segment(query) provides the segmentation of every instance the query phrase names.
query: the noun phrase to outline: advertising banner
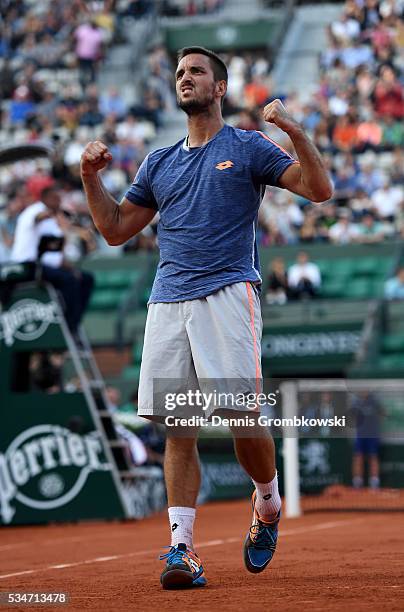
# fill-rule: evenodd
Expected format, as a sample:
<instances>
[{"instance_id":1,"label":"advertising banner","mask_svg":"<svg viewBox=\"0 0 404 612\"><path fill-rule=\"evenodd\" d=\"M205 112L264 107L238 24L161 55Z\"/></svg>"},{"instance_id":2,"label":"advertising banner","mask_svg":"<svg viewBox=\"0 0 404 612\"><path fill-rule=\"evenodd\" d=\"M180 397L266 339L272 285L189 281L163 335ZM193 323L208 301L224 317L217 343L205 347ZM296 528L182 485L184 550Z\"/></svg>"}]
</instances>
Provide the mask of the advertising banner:
<instances>
[{"instance_id":1,"label":"advertising banner","mask_svg":"<svg viewBox=\"0 0 404 612\"><path fill-rule=\"evenodd\" d=\"M44 352L58 351L61 356L67 349L62 327L60 305L45 288L25 285L13 292L9 299L3 301L0 318L0 525L26 524L101 518L123 518L125 514L113 476L113 467L107 457L105 442L81 390L69 393L55 384L42 389L32 382L32 371ZM42 381L48 373L42 372Z\"/></svg>"}]
</instances>

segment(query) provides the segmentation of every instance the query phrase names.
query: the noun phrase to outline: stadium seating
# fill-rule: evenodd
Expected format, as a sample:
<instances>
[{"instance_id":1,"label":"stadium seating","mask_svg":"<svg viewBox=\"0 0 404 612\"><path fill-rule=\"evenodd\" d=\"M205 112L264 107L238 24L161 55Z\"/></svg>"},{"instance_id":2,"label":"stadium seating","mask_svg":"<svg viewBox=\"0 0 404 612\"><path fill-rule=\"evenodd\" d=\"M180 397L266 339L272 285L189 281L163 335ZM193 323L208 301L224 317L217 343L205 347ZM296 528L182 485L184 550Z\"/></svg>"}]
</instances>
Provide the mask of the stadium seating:
<instances>
[{"instance_id":1,"label":"stadium seating","mask_svg":"<svg viewBox=\"0 0 404 612\"><path fill-rule=\"evenodd\" d=\"M380 344L380 351L378 359L378 367L384 371L394 372L398 372L401 377L404 373L404 308L402 302L398 301L385 304L384 332Z\"/></svg>"},{"instance_id":2,"label":"stadium seating","mask_svg":"<svg viewBox=\"0 0 404 612\"><path fill-rule=\"evenodd\" d=\"M320 269L322 281L319 297L329 299L369 299L381 297L383 289L383 284L387 274L392 267L394 260L390 257L378 257L367 257L360 259L353 257L337 259L328 259L314 260ZM294 262L286 261L287 267Z\"/></svg>"},{"instance_id":3,"label":"stadium seating","mask_svg":"<svg viewBox=\"0 0 404 612\"><path fill-rule=\"evenodd\" d=\"M128 272L123 269L118 269L114 270L97 270L95 273L95 288L89 306L90 310L115 310L121 305L123 300L131 293L131 289L139 279L140 273L137 271Z\"/></svg>"}]
</instances>

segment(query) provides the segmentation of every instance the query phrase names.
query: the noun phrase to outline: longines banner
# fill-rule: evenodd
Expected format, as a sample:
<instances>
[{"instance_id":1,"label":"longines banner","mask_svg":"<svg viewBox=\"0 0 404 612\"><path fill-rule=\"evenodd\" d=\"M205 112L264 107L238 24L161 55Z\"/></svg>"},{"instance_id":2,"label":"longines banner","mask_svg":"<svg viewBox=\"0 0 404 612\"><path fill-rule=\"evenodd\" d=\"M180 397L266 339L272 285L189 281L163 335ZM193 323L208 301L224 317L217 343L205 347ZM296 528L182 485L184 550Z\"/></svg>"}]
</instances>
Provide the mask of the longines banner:
<instances>
[{"instance_id":1,"label":"longines banner","mask_svg":"<svg viewBox=\"0 0 404 612\"><path fill-rule=\"evenodd\" d=\"M327 332L322 332L265 335L263 339L262 346L263 356L268 357L319 356L339 354L353 354L358 348L361 336L360 332L354 331L333 331Z\"/></svg>"},{"instance_id":2,"label":"longines banner","mask_svg":"<svg viewBox=\"0 0 404 612\"><path fill-rule=\"evenodd\" d=\"M262 357L264 374L268 376L301 375L311 374L315 376L320 373L335 372L343 373L351 363L360 345L362 334L362 323L345 323L328 325L316 324L307 325L303 331L300 326L296 326L278 329L272 326L265 326L262 339Z\"/></svg>"}]
</instances>

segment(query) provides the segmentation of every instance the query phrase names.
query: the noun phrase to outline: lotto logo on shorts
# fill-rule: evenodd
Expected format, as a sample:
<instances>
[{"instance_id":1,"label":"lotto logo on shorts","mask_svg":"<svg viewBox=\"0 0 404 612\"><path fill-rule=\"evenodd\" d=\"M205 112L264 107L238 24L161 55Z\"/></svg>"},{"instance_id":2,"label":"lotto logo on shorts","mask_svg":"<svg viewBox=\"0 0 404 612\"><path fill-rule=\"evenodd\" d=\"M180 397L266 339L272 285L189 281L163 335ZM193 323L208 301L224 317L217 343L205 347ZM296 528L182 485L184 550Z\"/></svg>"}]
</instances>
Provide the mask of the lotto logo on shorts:
<instances>
[{"instance_id":1,"label":"lotto logo on shorts","mask_svg":"<svg viewBox=\"0 0 404 612\"><path fill-rule=\"evenodd\" d=\"M229 168L231 168L234 164L231 160L227 160L219 163L214 167L219 170L223 170Z\"/></svg>"}]
</instances>

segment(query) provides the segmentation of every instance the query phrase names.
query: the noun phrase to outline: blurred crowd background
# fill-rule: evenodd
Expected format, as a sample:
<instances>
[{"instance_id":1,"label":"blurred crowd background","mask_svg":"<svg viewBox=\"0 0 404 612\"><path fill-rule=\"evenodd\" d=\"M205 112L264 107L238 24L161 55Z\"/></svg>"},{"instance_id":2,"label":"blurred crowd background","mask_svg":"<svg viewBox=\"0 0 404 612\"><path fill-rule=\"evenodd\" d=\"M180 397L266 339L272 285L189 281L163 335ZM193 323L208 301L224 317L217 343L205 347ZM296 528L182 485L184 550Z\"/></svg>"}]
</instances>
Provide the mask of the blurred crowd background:
<instances>
[{"instance_id":1,"label":"blurred crowd background","mask_svg":"<svg viewBox=\"0 0 404 612\"><path fill-rule=\"evenodd\" d=\"M128 104L127 98L115 87L100 88L97 82L98 73L113 46L122 41L123 21L144 19L154 10L168 16L212 14L220 10L225 0L105 1L63 0L46 1L17 0L2 2L0 56L0 147L19 142L49 142L55 151L52 167L46 160L26 162L0 167L0 263L9 259L17 217L25 207L40 199L42 189L56 182L60 191L67 259L76 261L92 252L108 252L109 248L97 233L88 214L79 176L79 160L84 147L89 140L100 139L110 147L114 160L102 175L106 186L119 200L133 179L140 163L165 125L165 115L175 108L174 79L174 61L162 43L150 49L141 68L136 104ZM226 121L243 129L269 129L261 120L261 108L275 98L280 97L293 117L302 123L324 156L336 188L333 199L317 208L304 199L274 188L268 188L260 210L258 238L260 246L320 242L324 243L375 242L404 237L404 81L404 43L403 0L348 0L341 8L340 17L329 26L327 46L319 56L320 77L315 91L282 92L282 82L275 82L271 76L272 59L264 52L238 51L222 54L229 68L229 84L224 111ZM143 233L123 247L125 251L156 248L155 220ZM287 136L271 126L268 133L293 154L293 148Z\"/></svg>"}]
</instances>

